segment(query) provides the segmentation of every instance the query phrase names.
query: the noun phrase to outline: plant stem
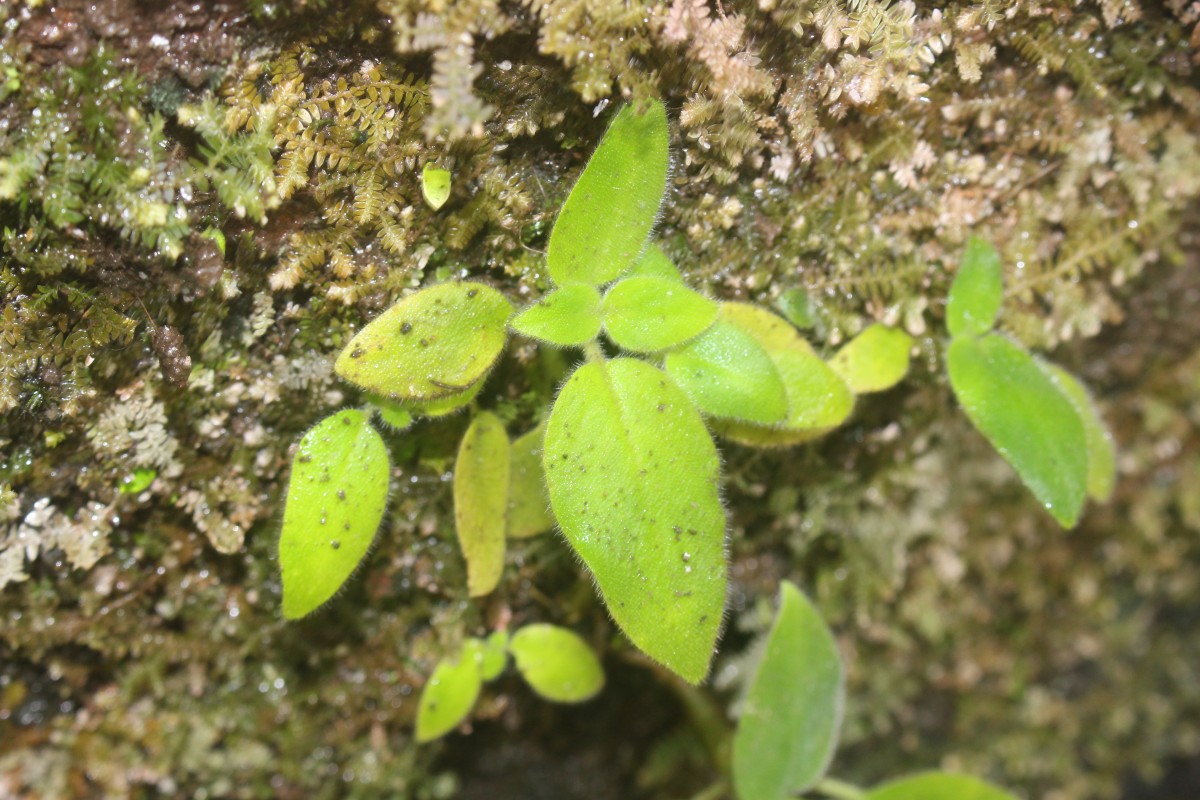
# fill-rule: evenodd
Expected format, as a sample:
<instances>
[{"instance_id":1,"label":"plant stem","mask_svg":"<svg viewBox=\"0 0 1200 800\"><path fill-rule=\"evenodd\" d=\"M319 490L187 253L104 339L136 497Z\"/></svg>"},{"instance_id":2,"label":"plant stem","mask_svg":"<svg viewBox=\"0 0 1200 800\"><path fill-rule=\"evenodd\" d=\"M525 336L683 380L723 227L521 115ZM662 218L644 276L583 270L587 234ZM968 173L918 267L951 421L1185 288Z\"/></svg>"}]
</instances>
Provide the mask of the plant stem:
<instances>
[{"instance_id":1,"label":"plant stem","mask_svg":"<svg viewBox=\"0 0 1200 800\"><path fill-rule=\"evenodd\" d=\"M586 359L590 362L602 363L605 359L601 348L598 341L594 339L586 343L583 347Z\"/></svg>"},{"instance_id":2,"label":"plant stem","mask_svg":"<svg viewBox=\"0 0 1200 800\"><path fill-rule=\"evenodd\" d=\"M815 791L837 800L866 800L867 794L863 789L848 783L831 778L825 778L814 786Z\"/></svg>"}]
</instances>

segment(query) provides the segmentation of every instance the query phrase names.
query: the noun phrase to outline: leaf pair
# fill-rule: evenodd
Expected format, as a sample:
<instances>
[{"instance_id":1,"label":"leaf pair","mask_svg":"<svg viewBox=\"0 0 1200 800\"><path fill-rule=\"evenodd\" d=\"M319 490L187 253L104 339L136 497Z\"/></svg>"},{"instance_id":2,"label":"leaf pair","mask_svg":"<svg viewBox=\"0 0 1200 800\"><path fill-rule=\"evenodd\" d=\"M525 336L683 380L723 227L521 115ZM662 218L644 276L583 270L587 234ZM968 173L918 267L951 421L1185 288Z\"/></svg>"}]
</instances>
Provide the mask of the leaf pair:
<instances>
[{"instance_id":1,"label":"leaf pair","mask_svg":"<svg viewBox=\"0 0 1200 800\"><path fill-rule=\"evenodd\" d=\"M738 800L785 800L813 789L824 777L838 745L845 696L845 675L836 641L814 606L792 583L782 583L779 610L766 639L762 657L750 683L733 741L732 774ZM969 776L931 772L891 781L862 794L865 800L1015 800L1010 794Z\"/></svg>"},{"instance_id":2,"label":"leaf pair","mask_svg":"<svg viewBox=\"0 0 1200 800\"><path fill-rule=\"evenodd\" d=\"M457 658L440 662L427 682L420 697L416 726L417 742L431 741L450 732L465 720L474 706L484 681L493 680L502 673L511 652L519 671L536 693L553 702L568 703L584 702L597 694L604 685L603 669L594 653L578 635L567 629L547 624L533 624L520 629L510 638L506 632L498 631L485 640L472 638L465 642Z\"/></svg>"},{"instance_id":3,"label":"leaf pair","mask_svg":"<svg viewBox=\"0 0 1200 800\"><path fill-rule=\"evenodd\" d=\"M1029 489L1064 528L1076 524L1087 496L1103 501L1110 495L1116 468L1112 440L1085 388L1066 371L1037 359L1003 335L991 332L1001 304L1003 291L1000 258L992 246L975 237L969 243L948 299L947 324L952 336L946 359L951 386L971 422L1013 467Z\"/></svg>"}]
</instances>

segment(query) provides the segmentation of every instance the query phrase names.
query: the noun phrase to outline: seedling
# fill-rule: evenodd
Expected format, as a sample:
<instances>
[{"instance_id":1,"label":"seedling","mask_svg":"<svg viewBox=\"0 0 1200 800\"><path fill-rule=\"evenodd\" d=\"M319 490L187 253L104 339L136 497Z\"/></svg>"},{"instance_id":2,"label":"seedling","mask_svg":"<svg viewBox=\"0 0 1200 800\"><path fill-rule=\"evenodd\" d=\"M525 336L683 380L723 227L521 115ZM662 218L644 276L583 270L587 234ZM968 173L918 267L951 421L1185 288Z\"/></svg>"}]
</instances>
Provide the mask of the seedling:
<instances>
[{"instance_id":1,"label":"seedling","mask_svg":"<svg viewBox=\"0 0 1200 800\"><path fill-rule=\"evenodd\" d=\"M871 325L826 363L787 320L752 304L718 302L689 288L671 259L648 238L664 195L668 168L668 124L661 102L621 108L567 200L551 233L546 266L554 288L519 313L495 288L471 281L436 284L404 297L353 337L335 362L337 375L361 388L386 424L401 431L416 418L441 416L472 405L512 331L551 346L581 348L586 360L566 379L543 422L511 444L500 418L488 411L476 413L460 447L454 481L455 517L471 598L487 595L502 579L506 539L534 536L556 526L591 573L612 619L642 652L694 685L706 677L724 617L726 589L726 516L719 492L720 460L710 430L741 444L774 448L811 440L841 425L852 412L857 394L887 390L905 377L913 340L902 331ZM1106 437L1094 413L1082 423L1087 394L1070 379L1048 370L990 329L1000 303L987 247L973 244L949 302L951 381L968 414L1061 520L1075 520L1088 464L1102 464ZM365 410L348 410L326 419L302 440L293 467L280 545L285 617L305 616L330 598L363 558L384 514L387 453ZM457 726L474 704L491 650L473 639L431 677L418 719L418 738L434 738ZM574 701L600 688L599 662L588 679L562 677L563 666L544 660L553 645L585 662L578 647L539 626L528 626L505 645L534 688L551 700ZM798 792L823 771L831 743L788 754L786 767L760 780ZM795 713L822 715L826 739L836 727L837 708L819 703ZM821 679L840 681L840 667L829 661ZM752 780L747 797L774 796ZM798 613L786 592L783 619ZM815 697L828 689L821 683L803 690Z\"/></svg>"}]
</instances>

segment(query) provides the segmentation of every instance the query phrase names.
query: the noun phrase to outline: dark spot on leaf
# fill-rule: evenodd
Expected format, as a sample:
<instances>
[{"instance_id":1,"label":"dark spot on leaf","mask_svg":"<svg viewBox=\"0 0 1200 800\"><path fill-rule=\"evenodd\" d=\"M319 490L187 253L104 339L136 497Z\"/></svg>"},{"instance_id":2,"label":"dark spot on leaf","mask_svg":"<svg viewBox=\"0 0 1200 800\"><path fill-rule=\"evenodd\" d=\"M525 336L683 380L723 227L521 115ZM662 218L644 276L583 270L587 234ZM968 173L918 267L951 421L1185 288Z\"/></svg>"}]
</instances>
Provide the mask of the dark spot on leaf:
<instances>
[{"instance_id":1,"label":"dark spot on leaf","mask_svg":"<svg viewBox=\"0 0 1200 800\"><path fill-rule=\"evenodd\" d=\"M412 329L412 325L408 322L404 322L400 327L400 333L403 335L410 333Z\"/></svg>"},{"instance_id":2,"label":"dark spot on leaf","mask_svg":"<svg viewBox=\"0 0 1200 800\"><path fill-rule=\"evenodd\" d=\"M311 455L307 454L303 454L299 456L298 461L305 464L310 463L312 459Z\"/></svg>"},{"instance_id":3,"label":"dark spot on leaf","mask_svg":"<svg viewBox=\"0 0 1200 800\"><path fill-rule=\"evenodd\" d=\"M335 550L339 549L340 547L340 541L338 540L332 540L331 543L331 547Z\"/></svg>"},{"instance_id":4,"label":"dark spot on leaf","mask_svg":"<svg viewBox=\"0 0 1200 800\"><path fill-rule=\"evenodd\" d=\"M354 359L360 358L365 352L360 348L356 348L351 352L350 357Z\"/></svg>"},{"instance_id":5,"label":"dark spot on leaf","mask_svg":"<svg viewBox=\"0 0 1200 800\"><path fill-rule=\"evenodd\" d=\"M478 293L476 289L472 289L468 291L467 296L469 298L474 298Z\"/></svg>"},{"instance_id":6,"label":"dark spot on leaf","mask_svg":"<svg viewBox=\"0 0 1200 800\"><path fill-rule=\"evenodd\" d=\"M346 493L344 489L340 489L336 492L339 499L344 501L346 498Z\"/></svg>"}]
</instances>

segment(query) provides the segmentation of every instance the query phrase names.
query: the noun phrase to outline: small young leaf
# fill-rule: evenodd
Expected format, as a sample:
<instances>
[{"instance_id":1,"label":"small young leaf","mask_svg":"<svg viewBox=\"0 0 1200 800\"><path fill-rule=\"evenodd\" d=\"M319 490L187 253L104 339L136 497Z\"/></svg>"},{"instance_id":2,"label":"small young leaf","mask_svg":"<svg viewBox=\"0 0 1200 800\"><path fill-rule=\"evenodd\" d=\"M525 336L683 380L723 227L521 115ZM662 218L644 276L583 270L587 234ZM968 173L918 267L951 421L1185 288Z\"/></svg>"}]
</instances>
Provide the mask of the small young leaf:
<instances>
[{"instance_id":1,"label":"small young leaf","mask_svg":"<svg viewBox=\"0 0 1200 800\"><path fill-rule=\"evenodd\" d=\"M361 562L375 536L386 506L390 468L387 450L381 438L369 422L369 416L360 410L345 410L325 418L302 437L293 460L279 545L283 590L283 614L288 620L306 616L331 598Z\"/></svg>"},{"instance_id":2,"label":"small young leaf","mask_svg":"<svg viewBox=\"0 0 1200 800\"><path fill-rule=\"evenodd\" d=\"M891 781L873 789L866 794L864 800L1016 800L1015 796L971 776L938 772L927 772Z\"/></svg>"},{"instance_id":3,"label":"small young leaf","mask_svg":"<svg viewBox=\"0 0 1200 800\"><path fill-rule=\"evenodd\" d=\"M765 424L785 422L788 414L788 401L783 381L772 359L755 338L741 328L728 322L717 322L692 343L666 354L665 369L702 412L715 417Z\"/></svg>"},{"instance_id":4,"label":"small young leaf","mask_svg":"<svg viewBox=\"0 0 1200 800\"><path fill-rule=\"evenodd\" d=\"M368 399L382 421L392 429L398 431L405 430L413 424L413 416L409 409L402 403L376 395L368 395Z\"/></svg>"},{"instance_id":5,"label":"small young leaf","mask_svg":"<svg viewBox=\"0 0 1200 800\"><path fill-rule=\"evenodd\" d=\"M546 624L532 624L522 628L513 635L509 648L523 677L538 694L551 701L563 703L577 703L585 701L596 695L604 686L604 676L601 664L587 644L575 633L567 629Z\"/></svg>"},{"instance_id":6,"label":"small young leaf","mask_svg":"<svg viewBox=\"0 0 1200 800\"><path fill-rule=\"evenodd\" d=\"M426 401L404 401L403 405L415 416L434 418L445 416L456 412L468 406L479 393L485 382L479 379L474 385L462 392L444 397Z\"/></svg>"},{"instance_id":7,"label":"small young leaf","mask_svg":"<svg viewBox=\"0 0 1200 800\"><path fill-rule=\"evenodd\" d=\"M584 364L567 380L552 409L546 430L543 461L553 512L569 541L593 574L612 617L637 647L687 680L697 684L707 673L724 607L726 579L724 543L725 515L718 496L718 456L696 408L661 370L634 358Z\"/></svg>"},{"instance_id":8,"label":"small young leaf","mask_svg":"<svg viewBox=\"0 0 1200 800\"><path fill-rule=\"evenodd\" d=\"M553 528L554 520L549 511L549 504L541 458L545 431L545 425L541 425L512 442L507 524L507 534L509 538L526 538L537 535Z\"/></svg>"},{"instance_id":9,"label":"small young leaf","mask_svg":"<svg viewBox=\"0 0 1200 800\"><path fill-rule=\"evenodd\" d=\"M502 673L507 663L509 636L508 631L501 630L493 633L484 641L480 661L481 678L486 682L494 679Z\"/></svg>"},{"instance_id":10,"label":"small young leaf","mask_svg":"<svg viewBox=\"0 0 1200 800\"><path fill-rule=\"evenodd\" d=\"M510 445L503 423L491 412L482 412L475 417L464 436L459 449L454 472L454 503L457 535L467 565L469 597L487 595L495 588L503 572L510 461Z\"/></svg>"},{"instance_id":11,"label":"small young leaf","mask_svg":"<svg viewBox=\"0 0 1200 800\"><path fill-rule=\"evenodd\" d=\"M590 284L573 283L551 292L517 315L509 324L514 330L528 337L563 346L577 346L596 339L601 327L601 298L598 290Z\"/></svg>"},{"instance_id":12,"label":"small young leaf","mask_svg":"<svg viewBox=\"0 0 1200 800\"><path fill-rule=\"evenodd\" d=\"M997 333L980 337L958 337L951 341L947 357L949 376L954 393L973 424L1015 469L1025 484L1063 527L1072 527L1078 519L1086 494L1088 467L1087 442L1083 425L1072 403L1026 351Z\"/></svg>"},{"instance_id":13,"label":"small young leaf","mask_svg":"<svg viewBox=\"0 0 1200 800\"><path fill-rule=\"evenodd\" d=\"M123 494L136 495L149 488L157 476L157 470L146 467L139 467L123 478L119 486L119 492Z\"/></svg>"},{"instance_id":14,"label":"small young leaf","mask_svg":"<svg viewBox=\"0 0 1200 800\"><path fill-rule=\"evenodd\" d=\"M679 283L683 283L683 277L678 268L662 250L657 244L651 243L626 274L627 277L649 276L669 279Z\"/></svg>"},{"instance_id":15,"label":"small young leaf","mask_svg":"<svg viewBox=\"0 0 1200 800\"><path fill-rule=\"evenodd\" d=\"M854 395L842 379L820 358L789 323L764 309L746 303L724 303L721 307L721 319L737 326L751 334L767 352L783 381L788 401L788 417L783 425L766 426L721 420L714 421L714 427L721 435L743 444L760 447L790 446L817 438L843 422L853 409Z\"/></svg>"},{"instance_id":16,"label":"small young leaf","mask_svg":"<svg viewBox=\"0 0 1200 800\"><path fill-rule=\"evenodd\" d=\"M629 267L640 254L656 218L665 189L669 157L668 129L665 109L661 101L652 101L641 115L630 104L620 110L570 193L557 218L548 244L547 265L550 276L559 285L580 282L598 285L614 280Z\"/></svg>"},{"instance_id":17,"label":"small young leaf","mask_svg":"<svg viewBox=\"0 0 1200 800\"><path fill-rule=\"evenodd\" d=\"M733 778L739 800L780 800L803 793L823 777L836 747L843 711L845 689L843 668L835 640L816 609L793 584L782 583L780 609L769 634L761 662L749 688L733 744Z\"/></svg>"},{"instance_id":18,"label":"small young leaf","mask_svg":"<svg viewBox=\"0 0 1200 800\"><path fill-rule=\"evenodd\" d=\"M951 336L972 335L981 335L991 331L1002 302L1003 293L1002 270L999 254L989 242L973 235L968 243L949 293L946 316L947 326Z\"/></svg>"},{"instance_id":19,"label":"small young leaf","mask_svg":"<svg viewBox=\"0 0 1200 800\"><path fill-rule=\"evenodd\" d=\"M476 701L481 688L483 642L477 639L467 639L457 660L444 660L438 664L422 691L418 708L415 737L417 742L427 742L440 737L453 730L468 716Z\"/></svg>"},{"instance_id":20,"label":"small young leaf","mask_svg":"<svg viewBox=\"0 0 1200 800\"><path fill-rule=\"evenodd\" d=\"M1039 365L1046 369L1075 408L1083 425L1087 442L1088 463L1087 492L1091 498L1104 503L1111 495L1115 480L1115 450L1112 438L1086 388L1072 375L1058 366L1039 361Z\"/></svg>"},{"instance_id":21,"label":"small young leaf","mask_svg":"<svg viewBox=\"0 0 1200 800\"><path fill-rule=\"evenodd\" d=\"M605 295L603 303L603 317L606 334L620 347L635 352L656 352L677 346L699 335L712 325L718 315L718 304L690 289L676 279L649 275L640 275L619 280Z\"/></svg>"},{"instance_id":22,"label":"small young leaf","mask_svg":"<svg viewBox=\"0 0 1200 800\"><path fill-rule=\"evenodd\" d=\"M410 295L389 308L355 336L338 357L334 368L339 376L373 393L401 400L427 401L461 394L483 379L502 351L507 337L506 323L513 309L507 299L493 288L478 283L462 282L439 284Z\"/></svg>"},{"instance_id":23,"label":"small young leaf","mask_svg":"<svg viewBox=\"0 0 1200 800\"><path fill-rule=\"evenodd\" d=\"M422 192L424 198L429 207L435 211L441 208L449 198L451 191L451 184L452 176L450 171L446 169L427 164L423 169L421 180Z\"/></svg>"},{"instance_id":24,"label":"small young leaf","mask_svg":"<svg viewBox=\"0 0 1200 800\"><path fill-rule=\"evenodd\" d=\"M874 323L846 344L829 360L829 365L846 383L856 395L881 391L892 387L906 375L909 367L909 353L913 339L904 331Z\"/></svg>"}]
</instances>

